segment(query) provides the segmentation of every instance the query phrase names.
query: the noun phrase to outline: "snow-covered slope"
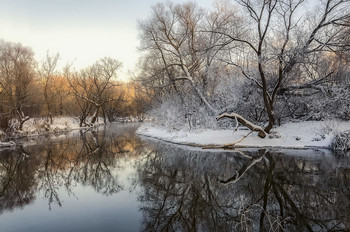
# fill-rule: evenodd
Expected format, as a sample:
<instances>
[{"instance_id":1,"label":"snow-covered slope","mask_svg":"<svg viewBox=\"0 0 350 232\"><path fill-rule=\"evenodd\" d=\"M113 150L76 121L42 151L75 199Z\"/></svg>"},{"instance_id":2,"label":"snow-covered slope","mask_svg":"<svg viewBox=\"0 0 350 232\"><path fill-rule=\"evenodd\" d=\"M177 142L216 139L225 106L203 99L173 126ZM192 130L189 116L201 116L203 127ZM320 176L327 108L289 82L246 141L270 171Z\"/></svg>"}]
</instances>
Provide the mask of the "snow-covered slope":
<instances>
[{"instance_id":1,"label":"snow-covered slope","mask_svg":"<svg viewBox=\"0 0 350 232\"><path fill-rule=\"evenodd\" d=\"M300 148L321 147L326 148L330 147L333 138L337 133L350 129L350 122L334 121L318 121L294 122L287 123L273 129L271 134L264 139L260 139L255 131L235 146L240 147L270 147L293 148ZM170 142L182 144L200 145L223 145L235 142L250 132L249 130L242 128L235 132L232 130L201 130L187 131L189 130L171 131L164 129L166 128L155 127L149 124L143 124L137 131L138 134L155 138Z\"/></svg>"}]
</instances>

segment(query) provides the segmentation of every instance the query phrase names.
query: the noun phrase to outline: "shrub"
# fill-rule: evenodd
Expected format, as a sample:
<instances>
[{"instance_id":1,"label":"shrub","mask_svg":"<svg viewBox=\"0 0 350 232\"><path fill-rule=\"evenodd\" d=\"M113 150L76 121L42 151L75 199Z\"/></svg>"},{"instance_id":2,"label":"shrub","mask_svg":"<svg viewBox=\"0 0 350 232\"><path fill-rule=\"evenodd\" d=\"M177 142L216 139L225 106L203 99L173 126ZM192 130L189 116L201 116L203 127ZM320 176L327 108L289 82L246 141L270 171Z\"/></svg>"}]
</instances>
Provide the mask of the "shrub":
<instances>
[{"instance_id":1,"label":"shrub","mask_svg":"<svg viewBox=\"0 0 350 232\"><path fill-rule=\"evenodd\" d=\"M349 153L350 147L350 130L346 130L348 131L341 132L335 135L335 136L332 142L332 148L337 155L344 156L350 156L350 151Z\"/></svg>"}]
</instances>

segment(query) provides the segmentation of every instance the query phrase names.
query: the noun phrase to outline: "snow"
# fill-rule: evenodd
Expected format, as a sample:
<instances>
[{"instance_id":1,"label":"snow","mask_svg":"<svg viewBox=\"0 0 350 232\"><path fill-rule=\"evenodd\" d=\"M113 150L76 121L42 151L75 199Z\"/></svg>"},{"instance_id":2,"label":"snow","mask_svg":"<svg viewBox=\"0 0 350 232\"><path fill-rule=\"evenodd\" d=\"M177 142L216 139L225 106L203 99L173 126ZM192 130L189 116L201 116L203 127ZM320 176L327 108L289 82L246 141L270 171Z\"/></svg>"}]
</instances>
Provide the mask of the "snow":
<instances>
[{"instance_id":1,"label":"snow","mask_svg":"<svg viewBox=\"0 0 350 232\"><path fill-rule=\"evenodd\" d=\"M55 117L57 118L53 118L53 123L51 124L46 120L48 119L37 118L33 118L23 124L23 131L28 133L33 134L39 133L43 131L61 131L80 128L79 127L79 121L71 117Z\"/></svg>"},{"instance_id":2,"label":"snow","mask_svg":"<svg viewBox=\"0 0 350 232\"><path fill-rule=\"evenodd\" d=\"M294 122L289 122L273 129L267 137L263 139L258 136L256 131L235 146L237 147L253 147L257 148L262 147L287 148L299 149L314 148L329 148L335 135L340 132L342 132L350 129L350 122L331 120L327 121L316 121ZM239 130L235 132L232 130L195 130L189 131L187 130L171 131L164 128L154 126L151 124L144 124L137 130L137 134L154 138L173 143L196 146L211 145L223 145L235 142L250 132L251 131L244 128L239 128Z\"/></svg>"},{"instance_id":3,"label":"snow","mask_svg":"<svg viewBox=\"0 0 350 232\"><path fill-rule=\"evenodd\" d=\"M14 137L20 136L32 136L45 134L52 133L58 133L65 132L78 129L80 129L83 127L79 127L79 119L71 117L55 117L53 118L53 122L51 125L50 122L47 118L32 118L27 121L23 124L23 128L22 131L16 131L14 135ZM97 122L93 126L98 126L104 123L102 118L98 118Z\"/></svg>"}]
</instances>

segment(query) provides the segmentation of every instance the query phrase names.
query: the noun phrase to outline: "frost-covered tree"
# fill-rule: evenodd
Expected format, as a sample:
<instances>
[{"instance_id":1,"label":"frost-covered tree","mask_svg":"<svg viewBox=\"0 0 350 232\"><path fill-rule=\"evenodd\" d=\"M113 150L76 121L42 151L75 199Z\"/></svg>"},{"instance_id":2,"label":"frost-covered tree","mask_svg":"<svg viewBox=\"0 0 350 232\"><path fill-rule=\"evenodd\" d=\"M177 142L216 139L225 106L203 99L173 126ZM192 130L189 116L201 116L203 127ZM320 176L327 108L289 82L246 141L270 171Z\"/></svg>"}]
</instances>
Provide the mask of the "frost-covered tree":
<instances>
[{"instance_id":1,"label":"frost-covered tree","mask_svg":"<svg viewBox=\"0 0 350 232\"><path fill-rule=\"evenodd\" d=\"M186 118L177 117L179 122L186 123L188 114L196 123L206 115L200 110L204 106L209 113L219 115L218 119L225 117L240 119L242 124L260 132L261 137L270 132L273 126L280 123L281 118L290 117L296 118L305 117L317 108L317 104L311 105L314 100L320 99L320 93L333 92L322 99L331 98L333 102L340 102L340 89L348 91L338 83L344 83L349 75L348 58L349 39L345 36L349 34L350 2L343 0L321 0L309 11L305 10L307 3L302 0L268 0L260 1L236 0L232 4L224 1L215 3L213 9L205 10L192 3L176 4L169 3L165 4L159 3L152 8L152 15L147 20L141 21L139 25L141 44L143 55L138 80L151 96L160 99L157 109L153 110L163 122L167 112L163 109L173 106L174 110ZM268 120L264 129L255 125ZM176 118L169 117L170 125L175 125ZM325 104L325 111L334 111ZM306 102L301 99L306 97L312 98ZM189 127L195 124L192 119Z\"/></svg>"},{"instance_id":2,"label":"frost-covered tree","mask_svg":"<svg viewBox=\"0 0 350 232\"><path fill-rule=\"evenodd\" d=\"M332 51L337 48L344 47L344 43L337 38L338 34L346 30L347 26L344 22L350 18L350 5L349 1L339 0L333 0L321 1L314 15L307 17L301 6L305 2L302 0L266 0L262 1L236 0L241 10L242 24L237 26L238 31L235 34L231 32L232 28L225 25L215 30L216 33L227 36L230 40L230 46L233 48L228 51L227 62L239 68L244 76L256 84L257 87L261 89L265 109L268 116L269 122L265 128L265 132L269 132L275 123L276 115L275 108L277 99L281 93L281 89L293 85L297 88L306 83L314 85L319 80L329 75L329 73L323 73L315 79L310 77L316 72L314 67L320 55ZM241 53L245 51L246 62L242 63L241 57L236 55Z\"/></svg>"},{"instance_id":3,"label":"frost-covered tree","mask_svg":"<svg viewBox=\"0 0 350 232\"><path fill-rule=\"evenodd\" d=\"M213 70L218 69L216 56L223 47L222 36L209 32L208 27L214 27L222 17L220 15L208 14L208 12L191 2L183 4L159 3L152 8L152 13L151 17L139 23L140 36L141 40L141 49L144 53L144 57L142 61L141 72L139 80L146 86L157 90L161 89L175 92L181 95L184 90L193 92L209 111L216 114L218 112L208 99L210 93L210 86L214 78L212 75Z\"/></svg>"}]
</instances>

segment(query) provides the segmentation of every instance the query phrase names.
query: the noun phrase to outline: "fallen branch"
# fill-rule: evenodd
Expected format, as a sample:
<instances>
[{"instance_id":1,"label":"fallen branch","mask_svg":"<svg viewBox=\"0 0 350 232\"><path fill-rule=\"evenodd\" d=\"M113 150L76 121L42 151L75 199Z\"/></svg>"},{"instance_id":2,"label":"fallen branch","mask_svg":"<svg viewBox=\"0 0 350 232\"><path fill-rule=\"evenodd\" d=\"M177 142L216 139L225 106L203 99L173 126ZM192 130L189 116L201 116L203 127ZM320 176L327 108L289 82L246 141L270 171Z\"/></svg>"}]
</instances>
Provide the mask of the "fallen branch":
<instances>
[{"instance_id":1,"label":"fallen branch","mask_svg":"<svg viewBox=\"0 0 350 232\"><path fill-rule=\"evenodd\" d=\"M236 113L230 113L232 114L224 113L220 115L215 119L218 120L219 120L226 117L229 118L235 119L244 126L245 126L251 130L251 131L255 131L258 132L258 136L262 138L265 138L266 136L266 134L262 127L258 126L242 117L242 116ZM244 137L244 138L249 135L249 134Z\"/></svg>"},{"instance_id":2,"label":"fallen branch","mask_svg":"<svg viewBox=\"0 0 350 232\"><path fill-rule=\"evenodd\" d=\"M234 146L242 141L247 137L253 132L255 131L258 132L258 136L262 138L264 138L266 137L266 133L265 132L261 127L256 125L249 121L245 119L240 115L236 113L230 113L232 114L224 113L219 116L215 119L219 120L225 117L232 118L234 118L236 121L236 126L235 131L239 130L238 129L238 123L240 123L250 129L251 131L238 140L232 143L223 145L215 145L203 146L202 149L218 149L216 148L225 149L234 149Z\"/></svg>"}]
</instances>

